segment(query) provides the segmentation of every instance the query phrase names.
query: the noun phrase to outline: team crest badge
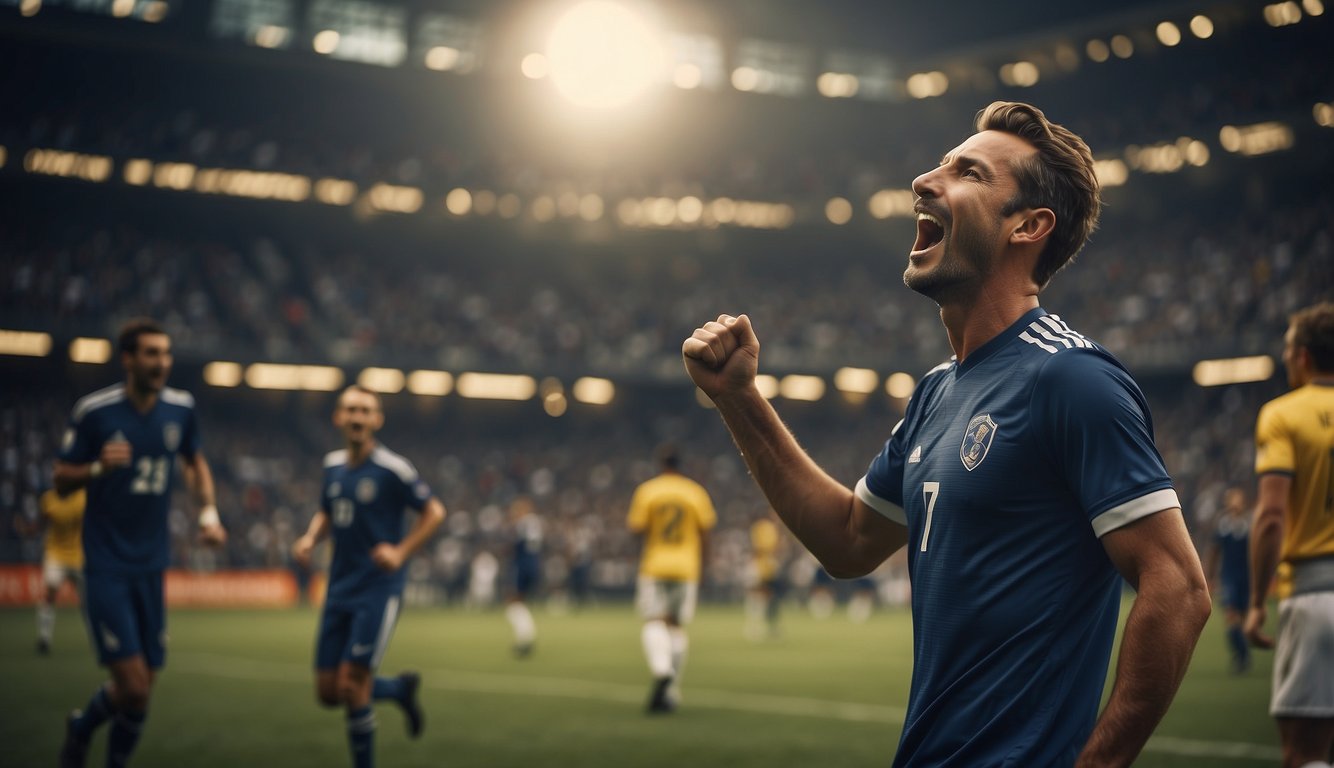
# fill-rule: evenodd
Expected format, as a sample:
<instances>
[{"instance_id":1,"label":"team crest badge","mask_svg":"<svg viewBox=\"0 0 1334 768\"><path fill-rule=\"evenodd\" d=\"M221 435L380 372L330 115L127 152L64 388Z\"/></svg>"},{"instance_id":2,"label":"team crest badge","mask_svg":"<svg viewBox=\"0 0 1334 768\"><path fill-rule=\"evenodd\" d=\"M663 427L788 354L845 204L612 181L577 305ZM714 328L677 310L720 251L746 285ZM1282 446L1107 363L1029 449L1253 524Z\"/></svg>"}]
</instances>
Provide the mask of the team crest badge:
<instances>
[{"instance_id":1,"label":"team crest badge","mask_svg":"<svg viewBox=\"0 0 1334 768\"><path fill-rule=\"evenodd\" d=\"M377 489L375 481L370 478L363 478L357 484L355 493L358 501L364 504L372 502L375 498Z\"/></svg>"},{"instance_id":2,"label":"team crest badge","mask_svg":"<svg viewBox=\"0 0 1334 768\"><path fill-rule=\"evenodd\" d=\"M994 439L997 427L989 414L981 414L972 418L968 425L960 450L960 458L966 469L971 472L985 459Z\"/></svg>"},{"instance_id":3,"label":"team crest badge","mask_svg":"<svg viewBox=\"0 0 1334 768\"><path fill-rule=\"evenodd\" d=\"M163 426L163 438L164 444L168 452L175 452L179 447L181 436L181 429L178 423L169 423Z\"/></svg>"}]
</instances>

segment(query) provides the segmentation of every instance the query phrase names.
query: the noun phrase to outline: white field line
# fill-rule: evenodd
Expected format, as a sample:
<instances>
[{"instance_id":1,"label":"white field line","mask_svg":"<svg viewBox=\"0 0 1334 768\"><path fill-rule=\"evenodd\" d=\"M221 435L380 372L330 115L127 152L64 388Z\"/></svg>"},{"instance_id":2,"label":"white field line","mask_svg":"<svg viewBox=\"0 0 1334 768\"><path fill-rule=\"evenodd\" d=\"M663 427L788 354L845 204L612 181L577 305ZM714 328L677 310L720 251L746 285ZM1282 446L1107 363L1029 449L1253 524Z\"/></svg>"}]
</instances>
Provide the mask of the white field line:
<instances>
[{"instance_id":1,"label":"white field line","mask_svg":"<svg viewBox=\"0 0 1334 768\"><path fill-rule=\"evenodd\" d=\"M647 697L648 687L578 679L486 673L453 669L424 670L422 683L432 689L500 695L537 696L643 705ZM848 722L901 724L905 714L902 708L880 705L686 687L688 706L755 713L830 719ZM310 685L313 670L302 665L204 653L172 652L168 670L203 676ZM1240 742L1208 741L1155 735L1146 746L1145 751L1201 758L1279 760L1282 752L1274 746Z\"/></svg>"}]
</instances>

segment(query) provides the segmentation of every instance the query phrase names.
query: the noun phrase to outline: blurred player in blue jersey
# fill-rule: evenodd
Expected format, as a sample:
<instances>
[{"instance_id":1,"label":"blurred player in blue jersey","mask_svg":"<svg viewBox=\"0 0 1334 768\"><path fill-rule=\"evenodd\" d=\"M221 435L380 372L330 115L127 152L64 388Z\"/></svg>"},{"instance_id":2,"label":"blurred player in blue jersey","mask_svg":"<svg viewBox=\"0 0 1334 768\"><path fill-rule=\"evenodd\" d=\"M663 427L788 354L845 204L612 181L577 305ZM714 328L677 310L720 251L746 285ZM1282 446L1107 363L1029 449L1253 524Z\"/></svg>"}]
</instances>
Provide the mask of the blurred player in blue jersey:
<instances>
[{"instance_id":1,"label":"blurred player in blue jersey","mask_svg":"<svg viewBox=\"0 0 1334 768\"><path fill-rule=\"evenodd\" d=\"M906 544L913 590L914 669L906 717L894 766L1125 766L1133 762L1174 697L1211 608L1206 583L1169 478L1154 444L1150 416L1139 387L1114 357L1038 305L1038 292L1079 250L1096 224L1100 201L1091 152L1082 140L1029 105L997 102L978 114L975 133L914 182L918 230L903 279L909 287L937 302L955 357L920 380L902 420L853 492L831 478L807 456L754 384L760 346L748 316L723 315L695 330L681 350L690 376L718 407L753 475L786 524L836 578L864 575ZM1123 577L1139 592L1127 621L1112 692L1100 716L1098 710L1118 617Z\"/></svg>"},{"instance_id":2,"label":"blurred player in blue jersey","mask_svg":"<svg viewBox=\"0 0 1334 768\"><path fill-rule=\"evenodd\" d=\"M533 502L524 496L514 501L511 507L511 520L513 527L513 540L510 587L505 612L513 633L514 641L513 649L516 656L522 658L529 656L532 652L536 639L535 623L528 605L537 592L541 584L541 554L544 535L542 519L536 514Z\"/></svg>"},{"instance_id":3,"label":"blurred player in blue jersey","mask_svg":"<svg viewBox=\"0 0 1334 768\"><path fill-rule=\"evenodd\" d=\"M332 420L346 441L346 447L325 456L320 509L316 512L306 532L292 545L294 558L308 565L313 547L327 534L332 533L333 554L328 577L328 586L317 637L315 667L318 702L328 707L343 706L354 767L369 768L375 764L373 744L376 725L371 700L393 700L404 712L410 737L418 737L424 722L418 698L420 675L408 671L392 678L374 675L396 625L405 578L404 563L428 540L445 518L445 509L409 461L380 444L375 436L385 420L378 394L356 385L344 389L337 402ZM405 536L405 512L410 508L419 514Z\"/></svg>"},{"instance_id":4,"label":"blurred player in blue jersey","mask_svg":"<svg viewBox=\"0 0 1334 768\"><path fill-rule=\"evenodd\" d=\"M1250 510L1247 506L1244 491L1238 487L1225 490L1223 509L1218 516L1206 561L1205 574L1215 581L1211 586L1211 593L1219 596L1225 612L1226 635L1234 671L1241 673L1250 668L1249 645L1242 630L1249 599L1249 554Z\"/></svg>"},{"instance_id":5,"label":"blurred player in blue jersey","mask_svg":"<svg viewBox=\"0 0 1334 768\"><path fill-rule=\"evenodd\" d=\"M219 546L227 539L215 505L213 479L201 450L192 394L165 386L173 364L169 335L151 319L129 321L118 337L126 381L91 394L76 402L54 471L54 484L60 494L87 487L87 499L83 525L85 618L99 660L110 672L111 679L97 690L84 708L70 713L60 759L61 767L84 766L89 739L98 726L111 719L107 766L126 765L142 730L156 673L164 665L166 633L162 576L169 562L168 514L176 455L181 456L185 477L199 514L202 541Z\"/></svg>"},{"instance_id":6,"label":"blurred player in blue jersey","mask_svg":"<svg viewBox=\"0 0 1334 768\"><path fill-rule=\"evenodd\" d=\"M1277 721L1283 752L1282 768L1328 768L1334 761L1334 613L1334 302L1324 302L1293 313L1284 338L1283 359L1292 391L1267 403L1258 414L1255 433L1258 494L1251 535L1251 593L1243 630L1252 645L1275 649L1270 713ZM1280 563L1288 569L1288 578L1280 582L1277 643L1264 630L1270 593Z\"/></svg>"}]
</instances>

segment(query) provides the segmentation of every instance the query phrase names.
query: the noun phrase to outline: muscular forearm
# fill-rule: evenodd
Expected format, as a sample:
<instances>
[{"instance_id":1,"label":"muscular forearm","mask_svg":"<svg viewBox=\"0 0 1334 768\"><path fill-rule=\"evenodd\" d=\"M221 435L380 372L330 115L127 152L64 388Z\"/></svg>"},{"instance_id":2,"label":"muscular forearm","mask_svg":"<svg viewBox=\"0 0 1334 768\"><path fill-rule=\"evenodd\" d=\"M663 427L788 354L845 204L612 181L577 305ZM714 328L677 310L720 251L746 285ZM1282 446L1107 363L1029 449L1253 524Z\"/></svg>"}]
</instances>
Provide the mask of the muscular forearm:
<instances>
[{"instance_id":1,"label":"muscular forearm","mask_svg":"<svg viewBox=\"0 0 1334 768\"><path fill-rule=\"evenodd\" d=\"M1077 764L1078 768L1131 765L1167 710L1186 672L1192 653L1209 612L1208 594L1204 586L1185 581L1167 586L1150 587L1142 579L1140 592L1128 617L1120 651L1112 693Z\"/></svg>"},{"instance_id":2,"label":"muscular forearm","mask_svg":"<svg viewBox=\"0 0 1334 768\"><path fill-rule=\"evenodd\" d=\"M717 399L716 404L752 475L775 511L794 534L833 574L836 569L850 575L857 571L868 571L880 562L873 554L865 552L853 516L854 497L851 491L824 472L804 451L765 398L752 386L734 395Z\"/></svg>"},{"instance_id":3,"label":"muscular forearm","mask_svg":"<svg viewBox=\"0 0 1334 768\"><path fill-rule=\"evenodd\" d=\"M404 561L417 551L434 533L443 521L445 514L443 506L439 501L432 499L427 505L411 529L398 545Z\"/></svg>"},{"instance_id":4,"label":"muscular forearm","mask_svg":"<svg viewBox=\"0 0 1334 768\"><path fill-rule=\"evenodd\" d=\"M310 522L304 536L309 539L312 544L317 543L325 536L329 528L330 520L329 515L321 510L315 513Z\"/></svg>"},{"instance_id":5,"label":"muscular forearm","mask_svg":"<svg viewBox=\"0 0 1334 768\"><path fill-rule=\"evenodd\" d=\"M187 465L191 469L186 474L187 483L197 510L202 510L216 506L215 488L210 468L206 460L198 455Z\"/></svg>"}]
</instances>

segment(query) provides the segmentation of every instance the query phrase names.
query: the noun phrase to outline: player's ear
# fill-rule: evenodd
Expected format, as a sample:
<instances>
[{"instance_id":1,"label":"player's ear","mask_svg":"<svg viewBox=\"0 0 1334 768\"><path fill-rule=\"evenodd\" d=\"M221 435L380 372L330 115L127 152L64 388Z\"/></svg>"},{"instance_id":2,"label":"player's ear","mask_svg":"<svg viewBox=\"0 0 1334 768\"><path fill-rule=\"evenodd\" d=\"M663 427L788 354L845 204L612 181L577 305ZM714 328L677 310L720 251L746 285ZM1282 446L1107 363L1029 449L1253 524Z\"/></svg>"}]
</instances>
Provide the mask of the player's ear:
<instances>
[{"instance_id":1,"label":"player's ear","mask_svg":"<svg viewBox=\"0 0 1334 768\"><path fill-rule=\"evenodd\" d=\"M1055 213L1049 208L1024 209L1018 213L1021 217L1012 232L1010 238L1011 244L1040 244L1053 232L1056 221Z\"/></svg>"}]
</instances>

